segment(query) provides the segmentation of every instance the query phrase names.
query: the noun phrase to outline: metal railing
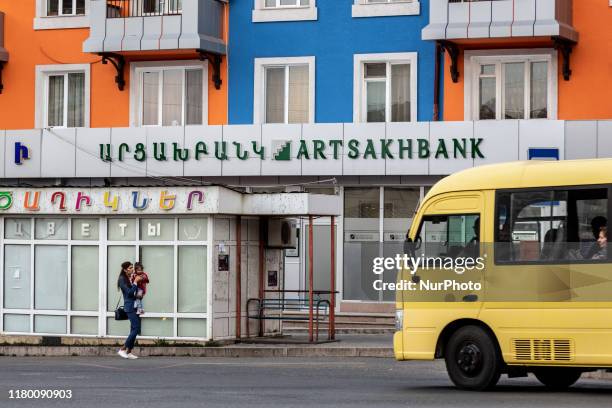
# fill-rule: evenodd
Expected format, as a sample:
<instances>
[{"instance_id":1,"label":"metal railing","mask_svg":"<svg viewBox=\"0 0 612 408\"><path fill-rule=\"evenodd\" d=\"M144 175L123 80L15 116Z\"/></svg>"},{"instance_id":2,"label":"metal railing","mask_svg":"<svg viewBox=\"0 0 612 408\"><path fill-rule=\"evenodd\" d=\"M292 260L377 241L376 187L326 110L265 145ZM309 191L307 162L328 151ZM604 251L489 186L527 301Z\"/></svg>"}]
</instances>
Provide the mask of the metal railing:
<instances>
[{"instance_id":1,"label":"metal railing","mask_svg":"<svg viewBox=\"0 0 612 408\"><path fill-rule=\"evenodd\" d=\"M116 18L139 17L153 16L178 15L182 13L182 0L107 0L107 18Z\"/></svg>"}]
</instances>

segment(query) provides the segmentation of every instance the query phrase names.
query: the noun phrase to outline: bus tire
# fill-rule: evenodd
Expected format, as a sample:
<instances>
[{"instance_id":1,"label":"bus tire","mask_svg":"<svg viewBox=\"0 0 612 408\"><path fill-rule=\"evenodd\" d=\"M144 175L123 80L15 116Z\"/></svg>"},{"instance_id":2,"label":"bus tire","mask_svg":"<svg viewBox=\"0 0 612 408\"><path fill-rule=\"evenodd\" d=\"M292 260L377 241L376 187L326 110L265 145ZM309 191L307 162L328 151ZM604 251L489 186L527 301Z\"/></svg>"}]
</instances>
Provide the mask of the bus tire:
<instances>
[{"instance_id":1,"label":"bus tire","mask_svg":"<svg viewBox=\"0 0 612 408\"><path fill-rule=\"evenodd\" d=\"M581 376L582 370L568 367L540 367L532 369L535 376L543 385L552 390L563 390L568 388L575 384Z\"/></svg>"},{"instance_id":2,"label":"bus tire","mask_svg":"<svg viewBox=\"0 0 612 408\"><path fill-rule=\"evenodd\" d=\"M477 326L465 326L460 328L452 334L445 348L445 359L447 371L452 382L459 388L467 390L485 390L494 387L497 383L500 377L503 363L495 339L486 331L482 328Z\"/></svg>"}]
</instances>

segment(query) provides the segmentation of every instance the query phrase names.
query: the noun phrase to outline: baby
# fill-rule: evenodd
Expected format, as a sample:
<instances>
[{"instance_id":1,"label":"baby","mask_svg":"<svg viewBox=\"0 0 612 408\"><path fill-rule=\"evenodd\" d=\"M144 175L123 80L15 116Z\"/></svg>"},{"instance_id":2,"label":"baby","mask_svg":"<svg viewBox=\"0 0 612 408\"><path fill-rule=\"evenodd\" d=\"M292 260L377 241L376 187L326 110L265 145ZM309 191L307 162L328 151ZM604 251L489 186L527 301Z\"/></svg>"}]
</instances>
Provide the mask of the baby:
<instances>
[{"instance_id":1,"label":"baby","mask_svg":"<svg viewBox=\"0 0 612 408\"><path fill-rule=\"evenodd\" d=\"M134 272L133 279L137 276L141 276L142 278L138 283L138 289L136 294L136 298L134 305L137 315L143 315L144 311L143 300L142 300L146 293L147 284L150 282L147 274L144 272L142 263L136 262L134 265Z\"/></svg>"}]
</instances>

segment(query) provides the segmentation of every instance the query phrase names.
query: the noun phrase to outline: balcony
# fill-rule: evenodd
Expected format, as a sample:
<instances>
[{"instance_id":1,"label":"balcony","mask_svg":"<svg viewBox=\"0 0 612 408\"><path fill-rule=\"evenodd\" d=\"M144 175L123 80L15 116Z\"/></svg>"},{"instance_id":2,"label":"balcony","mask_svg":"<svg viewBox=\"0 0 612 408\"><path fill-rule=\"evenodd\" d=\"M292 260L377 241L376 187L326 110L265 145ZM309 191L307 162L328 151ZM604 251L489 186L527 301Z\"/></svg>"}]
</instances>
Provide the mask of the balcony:
<instances>
[{"instance_id":1,"label":"balcony","mask_svg":"<svg viewBox=\"0 0 612 408\"><path fill-rule=\"evenodd\" d=\"M573 27L572 16L573 0L430 0L430 22L422 31L422 40L448 40L520 38L551 37L573 43L578 41L578 34Z\"/></svg>"},{"instance_id":2,"label":"balcony","mask_svg":"<svg viewBox=\"0 0 612 408\"><path fill-rule=\"evenodd\" d=\"M90 11L90 35L83 45L83 52L102 53L118 53L131 51L196 50L217 55L225 55L226 45L223 37L225 1L221 0L91 0Z\"/></svg>"},{"instance_id":3,"label":"balcony","mask_svg":"<svg viewBox=\"0 0 612 408\"><path fill-rule=\"evenodd\" d=\"M9 56L8 51L4 47L4 13L0 11L0 95L3 89L2 74L2 70L5 63L8 62Z\"/></svg>"}]
</instances>

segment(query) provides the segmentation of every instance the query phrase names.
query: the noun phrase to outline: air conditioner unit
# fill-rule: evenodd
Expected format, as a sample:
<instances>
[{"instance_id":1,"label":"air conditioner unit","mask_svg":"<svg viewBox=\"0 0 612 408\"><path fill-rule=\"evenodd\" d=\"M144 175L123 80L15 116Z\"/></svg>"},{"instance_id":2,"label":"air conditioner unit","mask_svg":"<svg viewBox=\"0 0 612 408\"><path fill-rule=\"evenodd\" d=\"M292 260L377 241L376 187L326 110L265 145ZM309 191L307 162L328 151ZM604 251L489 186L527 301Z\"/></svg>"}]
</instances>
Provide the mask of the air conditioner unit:
<instances>
[{"instance_id":1,"label":"air conditioner unit","mask_svg":"<svg viewBox=\"0 0 612 408\"><path fill-rule=\"evenodd\" d=\"M267 246L271 248L297 248L297 237L295 220L289 219L270 219L268 222L268 235Z\"/></svg>"},{"instance_id":2,"label":"air conditioner unit","mask_svg":"<svg viewBox=\"0 0 612 408\"><path fill-rule=\"evenodd\" d=\"M406 237L406 233L404 232L389 232L384 234L384 241L387 242L394 242L401 241L401 242L405 241Z\"/></svg>"},{"instance_id":3,"label":"air conditioner unit","mask_svg":"<svg viewBox=\"0 0 612 408\"><path fill-rule=\"evenodd\" d=\"M345 232L345 242L377 242L379 239L379 234L375 232L363 232L356 231L352 232Z\"/></svg>"}]
</instances>

